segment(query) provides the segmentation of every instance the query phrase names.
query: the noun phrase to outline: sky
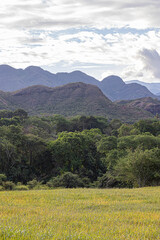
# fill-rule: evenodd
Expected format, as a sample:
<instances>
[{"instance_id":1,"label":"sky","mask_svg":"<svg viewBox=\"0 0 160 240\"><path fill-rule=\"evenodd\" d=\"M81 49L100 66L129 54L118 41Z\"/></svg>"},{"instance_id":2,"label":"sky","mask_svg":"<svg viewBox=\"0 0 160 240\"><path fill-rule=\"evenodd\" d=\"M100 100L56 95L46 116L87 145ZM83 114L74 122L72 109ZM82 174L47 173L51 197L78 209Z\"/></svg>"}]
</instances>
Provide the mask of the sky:
<instances>
[{"instance_id":1,"label":"sky","mask_svg":"<svg viewBox=\"0 0 160 240\"><path fill-rule=\"evenodd\" d=\"M61 72L69 72L79 70L84 72L100 80L112 74L120 76L124 81L131 80L138 80L146 82L160 82L160 13L159 15L160 4L160 0L129 0L67 0L6 0L0 2L0 64L7 64L16 68L25 68L31 65L39 66L54 73Z\"/></svg>"}]
</instances>

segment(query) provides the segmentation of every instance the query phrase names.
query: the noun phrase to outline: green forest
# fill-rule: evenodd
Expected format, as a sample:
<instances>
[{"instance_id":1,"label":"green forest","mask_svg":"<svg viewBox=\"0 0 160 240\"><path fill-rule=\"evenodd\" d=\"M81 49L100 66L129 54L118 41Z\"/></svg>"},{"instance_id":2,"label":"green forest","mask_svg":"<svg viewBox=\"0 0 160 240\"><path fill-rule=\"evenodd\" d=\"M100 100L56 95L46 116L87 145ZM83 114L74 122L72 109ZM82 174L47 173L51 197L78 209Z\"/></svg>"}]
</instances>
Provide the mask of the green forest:
<instances>
[{"instance_id":1,"label":"green forest","mask_svg":"<svg viewBox=\"0 0 160 240\"><path fill-rule=\"evenodd\" d=\"M21 109L14 111L0 110L0 190L10 190L14 189L21 190L47 188L64 187L68 188L83 187L111 188L155 186L160 185L160 122L158 118L146 120L140 120L132 124L122 123L119 119L114 119L110 121L104 117L88 116L79 116L67 118L60 115L46 116L28 116L27 112Z\"/></svg>"}]
</instances>

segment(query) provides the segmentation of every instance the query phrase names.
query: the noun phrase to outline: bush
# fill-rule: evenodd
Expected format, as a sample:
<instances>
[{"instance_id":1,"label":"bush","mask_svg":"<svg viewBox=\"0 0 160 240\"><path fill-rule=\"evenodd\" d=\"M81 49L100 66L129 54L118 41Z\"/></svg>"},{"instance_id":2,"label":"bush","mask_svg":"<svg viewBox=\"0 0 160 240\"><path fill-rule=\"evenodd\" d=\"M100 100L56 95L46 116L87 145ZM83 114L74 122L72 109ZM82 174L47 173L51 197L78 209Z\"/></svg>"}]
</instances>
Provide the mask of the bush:
<instances>
[{"instance_id":1,"label":"bush","mask_svg":"<svg viewBox=\"0 0 160 240\"><path fill-rule=\"evenodd\" d=\"M0 186L0 191L3 191L4 190L3 186Z\"/></svg>"},{"instance_id":2,"label":"bush","mask_svg":"<svg viewBox=\"0 0 160 240\"><path fill-rule=\"evenodd\" d=\"M17 185L14 189L14 190L23 191L29 190L29 188L25 185Z\"/></svg>"},{"instance_id":3,"label":"bush","mask_svg":"<svg viewBox=\"0 0 160 240\"><path fill-rule=\"evenodd\" d=\"M16 185L19 186L23 185L23 183L19 182L18 181Z\"/></svg>"},{"instance_id":4,"label":"bush","mask_svg":"<svg viewBox=\"0 0 160 240\"><path fill-rule=\"evenodd\" d=\"M3 186L5 190L13 190L15 188L15 184L11 181L7 181L3 183Z\"/></svg>"},{"instance_id":5,"label":"bush","mask_svg":"<svg viewBox=\"0 0 160 240\"><path fill-rule=\"evenodd\" d=\"M110 188L119 187L120 183L120 182L117 181L114 176L113 176L109 173L104 174L102 177L100 177L98 178L97 185L98 188Z\"/></svg>"},{"instance_id":6,"label":"bush","mask_svg":"<svg viewBox=\"0 0 160 240\"><path fill-rule=\"evenodd\" d=\"M82 187L90 188L88 187L92 186L90 179L87 177L85 177L81 179L82 183Z\"/></svg>"},{"instance_id":7,"label":"bush","mask_svg":"<svg viewBox=\"0 0 160 240\"><path fill-rule=\"evenodd\" d=\"M59 176L52 178L48 183L47 181L47 186L52 187L50 188L55 187L62 187L69 188L84 187L84 184L83 183L77 174L74 174L70 172L67 172L65 173L60 176Z\"/></svg>"},{"instance_id":8,"label":"bush","mask_svg":"<svg viewBox=\"0 0 160 240\"><path fill-rule=\"evenodd\" d=\"M36 179L32 179L34 180L27 182L28 188L30 189L34 189L36 187L38 187L36 186L40 184Z\"/></svg>"},{"instance_id":9,"label":"bush","mask_svg":"<svg viewBox=\"0 0 160 240\"><path fill-rule=\"evenodd\" d=\"M2 185L4 181L6 181L7 178L5 174L0 174L0 185Z\"/></svg>"},{"instance_id":10,"label":"bush","mask_svg":"<svg viewBox=\"0 0 160 240\"><path fill-rule=\"evenodd\" d=\"M128 155L123 158L119 159L116 166L115 165L115 170L117 174L117 179L124 182L129 183L130 183L135 187L142 187L154 185L157 183L157 186L160 181L160 149L157 148L149 150L145 150L138 148L133 152L129 150Z\"/></svg>"}]
</instances>

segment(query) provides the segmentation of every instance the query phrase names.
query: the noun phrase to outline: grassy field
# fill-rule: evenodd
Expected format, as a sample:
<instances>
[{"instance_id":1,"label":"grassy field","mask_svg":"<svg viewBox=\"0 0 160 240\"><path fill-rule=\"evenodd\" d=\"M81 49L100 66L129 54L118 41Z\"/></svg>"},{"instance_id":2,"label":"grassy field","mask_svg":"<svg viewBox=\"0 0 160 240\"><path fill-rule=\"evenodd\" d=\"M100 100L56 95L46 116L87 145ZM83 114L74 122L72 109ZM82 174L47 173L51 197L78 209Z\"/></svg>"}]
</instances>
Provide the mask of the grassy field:
<instances>
[{"instance_id":1,"label":"grassy field","mask_svg":"<svg viewBox=\"0 0 160 240\"><path fill-rule=\"evenodd\" d=\"M117 189L105 190L97 189L60 189L56 190L18 191L0 192L0 239L9 239L32 240L36 239L40 240L45 239L66 239L70 240L75 239L103 239L108 240L112 239L123 240L134 239L138 240L153 239L160 239L160 187L152 187L154 188L130 189Z\"/></svg>"}]
</instances>

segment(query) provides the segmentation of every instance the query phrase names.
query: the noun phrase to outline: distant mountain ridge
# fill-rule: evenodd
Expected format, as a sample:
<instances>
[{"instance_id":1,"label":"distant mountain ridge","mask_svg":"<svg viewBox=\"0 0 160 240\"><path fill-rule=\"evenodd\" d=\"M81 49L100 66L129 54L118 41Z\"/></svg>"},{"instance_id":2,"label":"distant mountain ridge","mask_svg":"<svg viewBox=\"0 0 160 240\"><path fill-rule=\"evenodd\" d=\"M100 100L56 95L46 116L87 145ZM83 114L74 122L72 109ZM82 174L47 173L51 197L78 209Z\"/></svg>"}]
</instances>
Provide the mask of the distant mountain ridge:
<instances>
[{"instance_id":1,"label":"distant mountain ridge","mask_svg":"<svg viewBox=\"0 0 160 240\"><path fill-rule=\"evenodd\" d=\"M156 96L150 92L147 88L136 83L126 84L120 77L112 75L100 81L80 71L76 71L69 73L60 73L54 74L39 67L34 66L30 66L24 69L16 69L7 65L0 65L0 90L5 91L10 91L10 92L14 91L31 86L36 85L42 85L50 87L55 87L64 85L70 83L81 82L98 86L102 91L109 99L113 101L120 100L127 100L140 98L145 97L149 97L156 98Z\"/></svg>"},{"instance_id":2,"label":"distant mountain ridge","mask_svg":"<svg viewBox=\"0 0 160 240\"><path fill-rule=\"evenodd\" d=\"M104 94L109 97L112 101L123 100L130 100L145 97L149 97L156 98L156 96L150 92L147 88L136 83L126 84L125 83L120 77L116 76L113 75L106 78L101 82L102 86L102 88L100 87Z\"/></svg>"},{"instance_id":3,"label":"distant mountain ridge","mask_svg":"<svg viewBox=\"0 0 160 240\"><path fill-rule=\"evenodd\" d=\"M143 86L148 87L146 88L154 94L160 96L160 83L148 83L137 80L132 80L130 81L126 81L126 84L137 83Z\"/></svg>"},{"instance_id":4,"label":"distant mountain ridge","mask_svg":"<svg viewBox=\"0 0 160 240\"><path fill-rule=\"evenodd\" d=\"M152 114L146 111L125 106L120 106L114 103L107 98L98 87L90 84L86 84L81 82L79 83L72 83L62 86L53 88L39 85L32 86L24 89L13 92L0 92L0 109L14 110L18 108L22 108L30 114L33 115L45 114L43 115L61 114L66 116L85 115L105 116L109 119L117 118L127 122L132 122L138 120L142 118L151 118L154 116Z\"/></svg>"}]
</instances>

